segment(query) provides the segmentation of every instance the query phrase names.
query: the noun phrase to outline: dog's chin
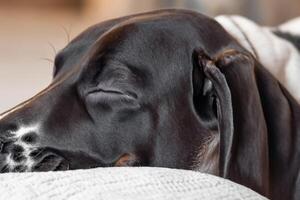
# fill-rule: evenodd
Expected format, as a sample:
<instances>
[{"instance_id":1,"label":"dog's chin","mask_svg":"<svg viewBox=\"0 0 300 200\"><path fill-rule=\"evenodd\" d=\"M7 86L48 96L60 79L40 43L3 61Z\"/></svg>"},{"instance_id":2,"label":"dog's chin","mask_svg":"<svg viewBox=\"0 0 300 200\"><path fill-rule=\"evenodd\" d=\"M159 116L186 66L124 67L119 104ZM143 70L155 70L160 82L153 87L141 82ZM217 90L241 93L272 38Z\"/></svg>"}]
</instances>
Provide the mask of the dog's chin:
<instances>
[{"instance_id":1,"label":"dog's chin","mask_svg":"<svg viewBox=\"0 0 300 200\"><path fill-rule=\"evenodd\" d=\"M85 156L85 157L78 155L75 160L74 158L74 154L73 157L68 157L68 160L63 157L56 154L48 154L43 157L40 161L36 163L32 169L29 171L36 172L59 171L73 170L82 169L87 169L100 167L104 167L105 165L91 157Z\"/></svg>"},{"instance_id":2,"label":"dog's chin","mask_svg":"<svg viewBox=\"0 0 300 200\"><path fill-rule=\"evenodd\" d=\"M78 151L68 151L60 150L58 151L53 151L48 155L44 156L35 166L32 170L33 171L64 171L69 170L86 169L111 166L111 164L104 164L103 161L96 156L91 153L89 153Z\"/></svg>"},{"instance_id":3,"label":"dog's chin","mask_svg":"<svg viewBox=\"0 0 300 200\"><path fill-rule=\"evenodd\" d=\"M81 169L87 169L101 167L109 167L115 165L111 163L106 164L94 154L80 151L71 151L59 150L47 147L43 148L39 148L31 153L29 156L25 157L19 162L14 161L7 162L9 157L11 157L6 154L0 155L0 173L19 172L40 172L57 171L61 171Z\"/></svg>"},{"instance_id":4,"label":"dog's chin","mask_svg":"<svg viewBox=\"0 0 300 200\"><path fill-rule=\"evenodd\" d=\"M54 171L63 171L68 170L70 169L70 165L68 161L61 156L51 153L43 156L40 161L36 163L33 167L31 171L37 172Z\"/></svg>"}]
</instances>

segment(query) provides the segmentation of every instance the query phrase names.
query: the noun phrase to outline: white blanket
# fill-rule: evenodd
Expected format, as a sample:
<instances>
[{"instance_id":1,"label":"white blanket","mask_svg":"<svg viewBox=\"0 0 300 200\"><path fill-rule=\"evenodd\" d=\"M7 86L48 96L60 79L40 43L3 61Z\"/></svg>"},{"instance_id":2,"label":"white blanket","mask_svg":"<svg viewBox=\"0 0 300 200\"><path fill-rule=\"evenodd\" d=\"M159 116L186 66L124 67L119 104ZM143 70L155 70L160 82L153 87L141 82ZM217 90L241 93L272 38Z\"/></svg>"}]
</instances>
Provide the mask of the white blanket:
<instances>
[{"instance_id":1,"label":"white blanket","mask_svg":"<svg viewBox=\"0 0 300 200\"><path fill-rule=\"evenodd\" d=\"M214 176L191 171L161 168L128 168L122 167L120 168L100 168L96 169L59 172L4 174L0 174L0 199L7 200L65 200L69 199L76 200L131 200L135 199L144 200L173 200L177 199L192 200L259 200L267 199L245 187L224 179Z\"/></svg>"},{"instance_id":2,"label":"white blanket","mask_svg":"<svg viewBox=\"0 0 300 200\"><path fill-rule=\"evenodd\" d=\"M271 28L260 26L246 18L239 16L219 16L214 18L236 39L262 63L264 67L272 73L295 98L300 104L300 53L292 43L275 35L271 30L280 30L300 36L300 19L298 18L290 21L276 28Z\"/></svg>"}]
</instances>

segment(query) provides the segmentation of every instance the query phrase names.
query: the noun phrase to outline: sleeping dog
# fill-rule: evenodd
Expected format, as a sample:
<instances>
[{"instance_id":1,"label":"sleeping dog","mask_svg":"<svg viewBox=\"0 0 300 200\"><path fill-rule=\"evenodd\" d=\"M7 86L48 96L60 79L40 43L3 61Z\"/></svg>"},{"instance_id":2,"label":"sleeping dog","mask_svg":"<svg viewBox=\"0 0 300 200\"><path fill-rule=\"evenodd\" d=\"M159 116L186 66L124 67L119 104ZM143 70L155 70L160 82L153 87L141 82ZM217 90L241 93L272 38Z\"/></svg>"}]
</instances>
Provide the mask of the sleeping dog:
<instances>
[{"instance_id":1,"label":"sleeping dog","mask_svg":"<svg viewBox=\"0 0 300 200\"><path fill-rule=\"evenodd\" d=\"M300 107L295 99L263 65L250 50L244 47L216 21L195 12L183 10L162 10L119 18L103 22L89 28L72 41L56 55L53 81L46 89L30 99L1 115L0 126L1 156L1 172L47 171L81 169L96 167L127 166L146 166L188 169L218 175L244 185L272 199L300 199L300 179L299 175L300 159Z\"/></svg>"}]
</instances>

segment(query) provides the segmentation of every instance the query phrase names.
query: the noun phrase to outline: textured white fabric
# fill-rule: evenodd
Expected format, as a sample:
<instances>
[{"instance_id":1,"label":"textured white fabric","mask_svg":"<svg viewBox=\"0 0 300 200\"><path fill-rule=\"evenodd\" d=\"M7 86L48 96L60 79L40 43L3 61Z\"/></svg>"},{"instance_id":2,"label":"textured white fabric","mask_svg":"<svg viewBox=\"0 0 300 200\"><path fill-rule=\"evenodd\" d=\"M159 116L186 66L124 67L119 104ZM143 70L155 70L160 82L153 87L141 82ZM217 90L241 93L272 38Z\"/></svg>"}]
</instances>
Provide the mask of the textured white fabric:
<instances>
[{"instance_id":1,"label":"textured white fabric","mask_svg":"<svg viewBox=\"0 0 300 200\"><path fill-rule=\"evenodd\" d=\"M290 33L296 35L300 35L300 17L296 17L298 18L292 19L281 25L277 28L277 29L281 31Z\"/></svg>"},{"instance_id":2,"label":"textured white fabric","mask_svg":"<svg viewBox=\"0 0 300 200\"><path fill-rule=\"evenodd\" d=\"M177 199L192 200L254 200L267 199L245 187L224 179L214 176L193 171L161 168L145 168L147 167L133 168L122 167L120 168L104 168L59 172L21 173L0 174L0 199L7 200L65 200L69 199L76 200L131 200L135 199L142 200L173 200Z\"/></svg>"},{"instance_id":3,"label":"textured white fabric","mask_svg":"<svg viewBox=\"0 0 300 200\"><path fill-rule=\"evenodd\" d=\"M260 26L246 18L239 16L219 16L214 18L237 40L261 62L266 69L272 73L295 98L300 104L300 54L294 45L272 33L273 28L269 28ZM279 27L279 29L295 33L297 32L300 26L300 19L296 19Z\"/></svg>"}]
</instances>

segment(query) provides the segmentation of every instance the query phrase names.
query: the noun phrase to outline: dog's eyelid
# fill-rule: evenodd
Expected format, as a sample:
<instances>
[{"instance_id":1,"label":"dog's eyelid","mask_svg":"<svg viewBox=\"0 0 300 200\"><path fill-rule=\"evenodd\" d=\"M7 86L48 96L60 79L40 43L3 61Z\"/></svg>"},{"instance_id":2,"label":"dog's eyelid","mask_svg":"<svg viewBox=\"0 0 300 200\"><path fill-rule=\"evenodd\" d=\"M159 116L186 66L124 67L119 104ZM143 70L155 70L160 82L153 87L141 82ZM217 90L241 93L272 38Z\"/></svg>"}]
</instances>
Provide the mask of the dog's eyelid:
<instances>
[{"instance_id":1,"label":"dog's eyelid","mask_svg":"<svg viewBox=\"0 0 300 200\"><path fill-rule=\"evenodd\" d=\"M137 94L133 93L134 92L126 91L127 92L114 88L101 88L100 87L92 89L87 92L87 95L98 93L104 94L115 95L119 95L126 98L126 99L130 99L135 100L137 99Z\"/></svg>"}]
</instances>

